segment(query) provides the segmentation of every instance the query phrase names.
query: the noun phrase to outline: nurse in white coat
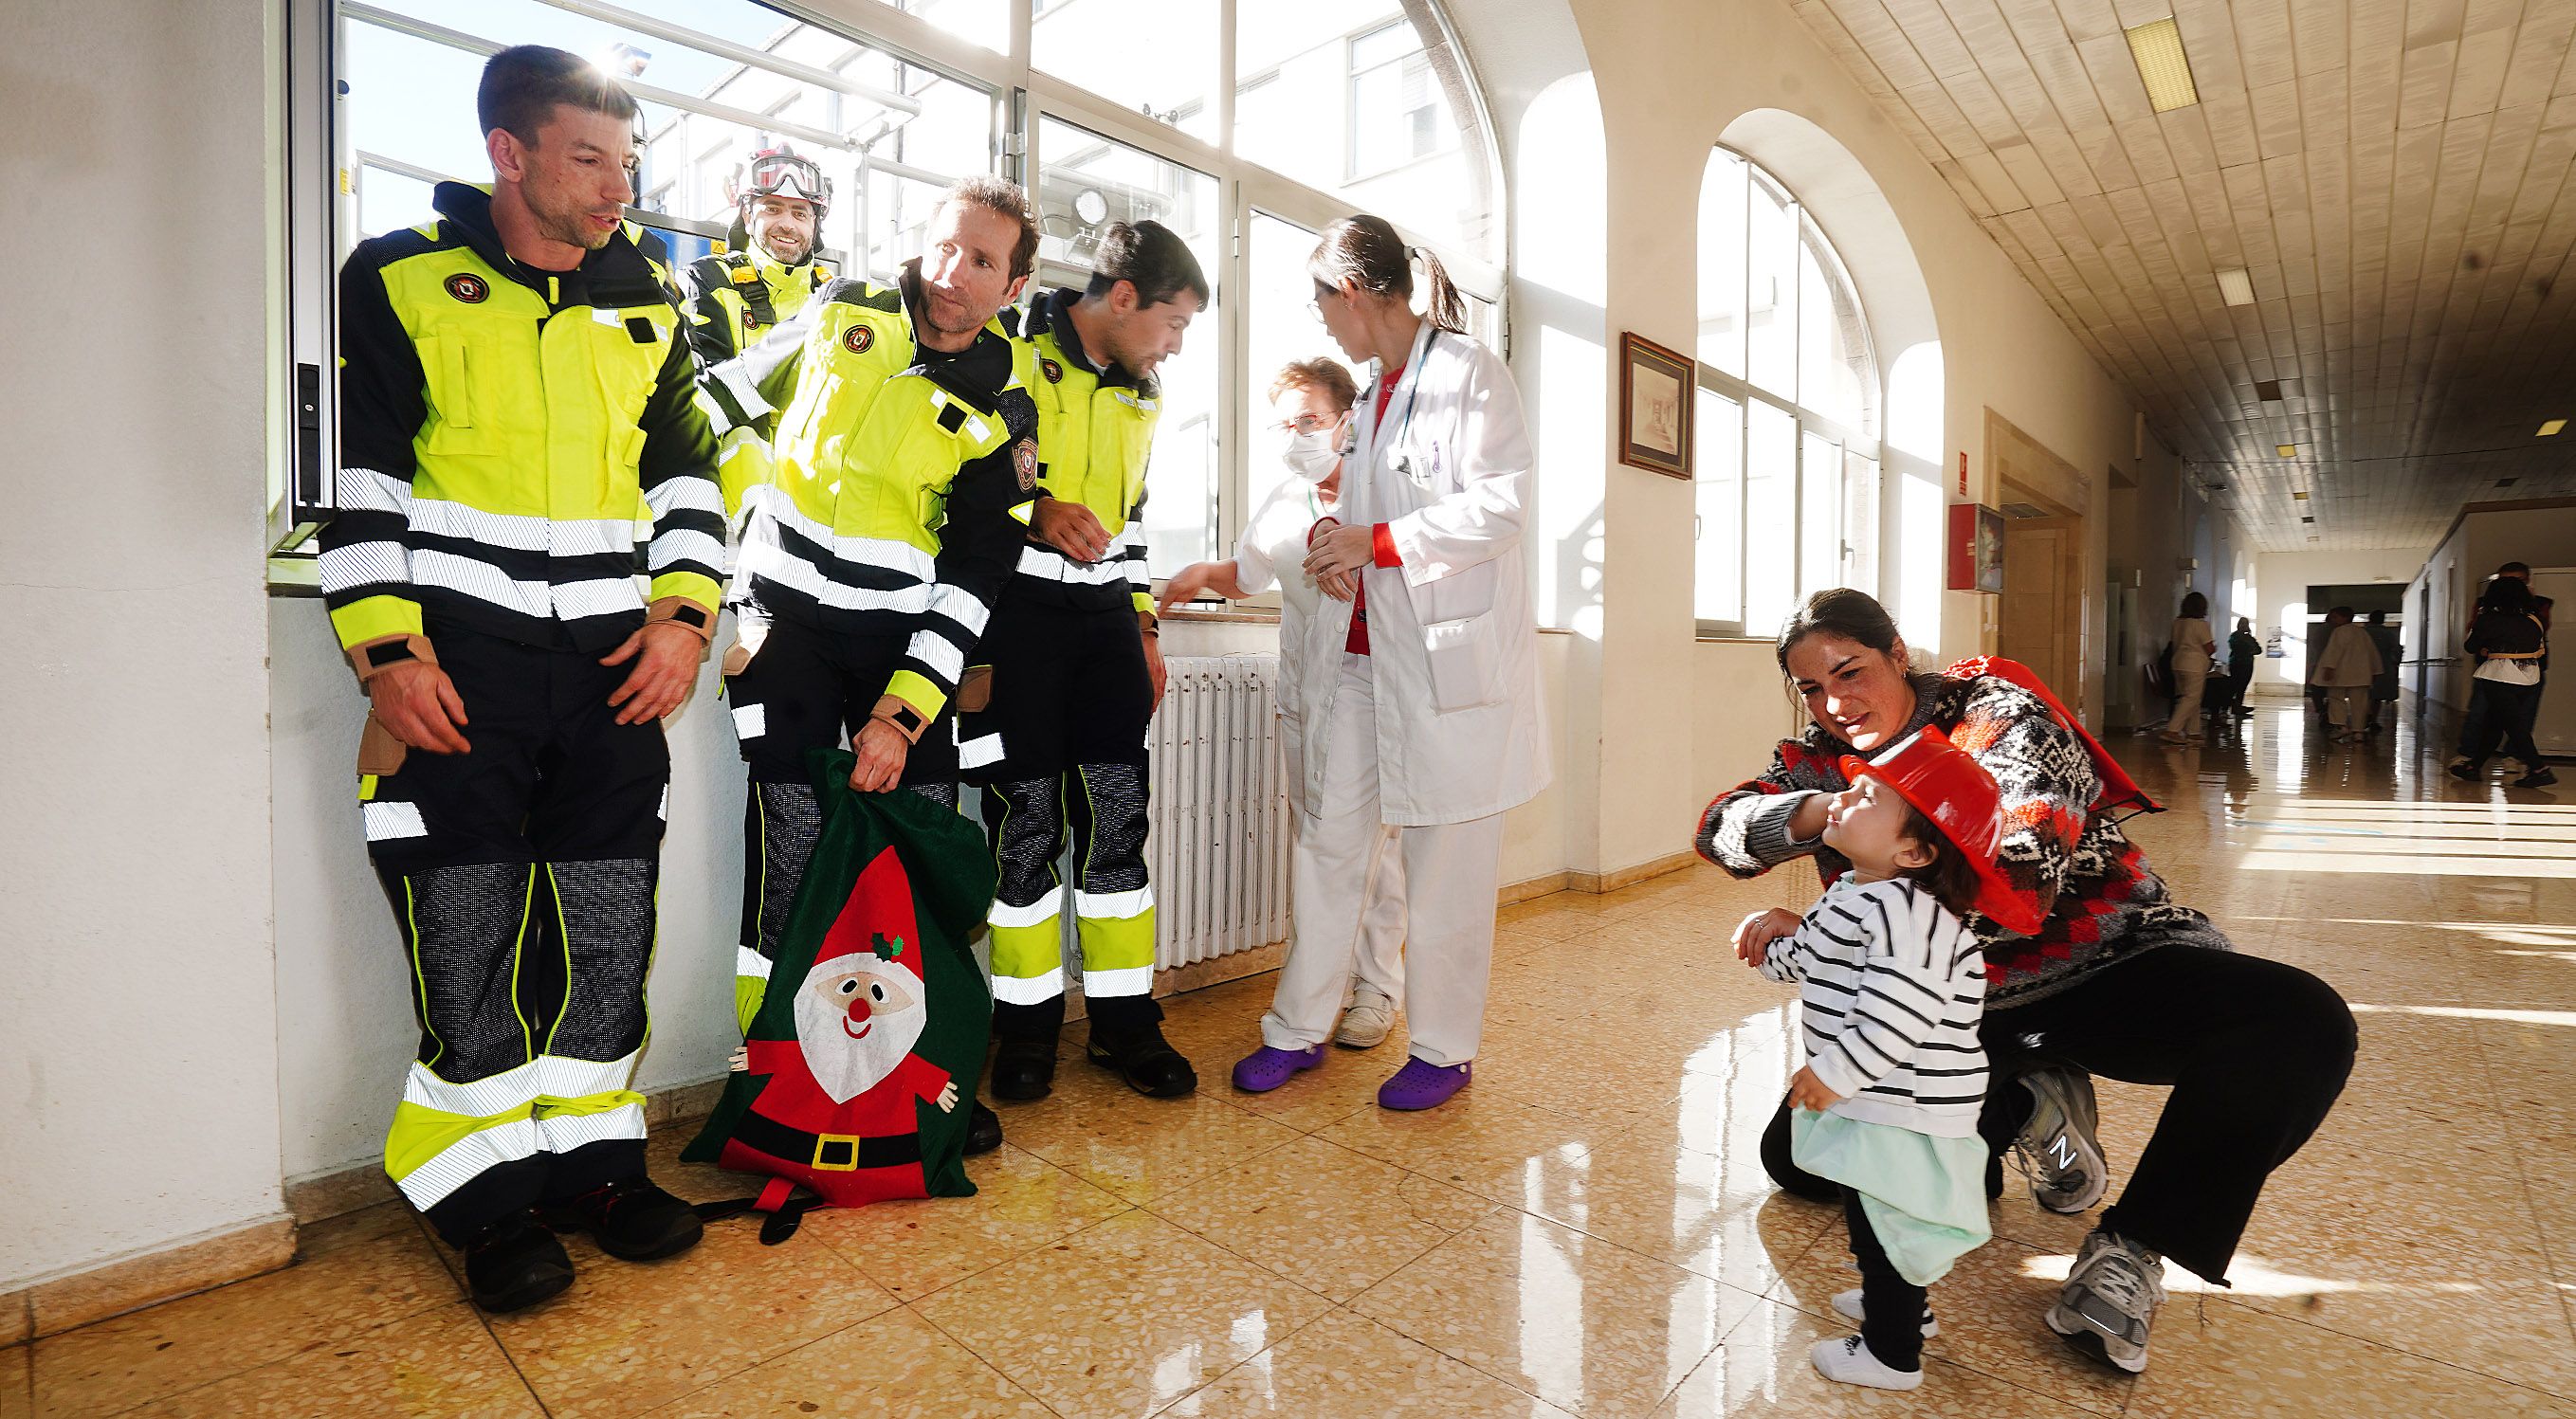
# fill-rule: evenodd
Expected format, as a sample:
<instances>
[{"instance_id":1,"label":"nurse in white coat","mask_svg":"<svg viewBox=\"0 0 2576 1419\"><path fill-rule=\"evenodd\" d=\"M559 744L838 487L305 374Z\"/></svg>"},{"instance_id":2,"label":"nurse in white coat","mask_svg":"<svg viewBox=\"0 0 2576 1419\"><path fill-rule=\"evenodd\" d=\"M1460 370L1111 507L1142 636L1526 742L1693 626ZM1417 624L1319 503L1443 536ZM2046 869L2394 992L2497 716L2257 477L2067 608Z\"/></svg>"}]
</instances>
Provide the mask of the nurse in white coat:
<instances>
[{"instance_id":1,"label":"nurse in white coat","mask_svg":"<svg viewBox=\"0 0 2576 1419\"><path fill-rule=\"evenodd\" d=\"M1487 997L1505 812L1538 794L1549 776L1522 542L1532 457L1516 388L1501 358L1463 334L1462 301L1432 254L1409 247L1386 221L1365 215L1332 223L1308 264L1324 326L1351 358L1376 362L1376 377L1360 399L1343 468L1341 524L1314 537L1303 571L1318 581L1357 574L1355 601L1326 600L1306 623L1300 657L1304 815L1294 853L1295 934L1258 1050L1235 1068L1235 1085L1258 1093L1319 1065L1354 965L1373 864L1392 835L1407 879L1406 999L1411 1059L1378 1093L1384 1108L1436 1108L1470 1080ZM1426 319L1411 310L1417 258L1427 279Z\"/></svg>"}]
</instances>

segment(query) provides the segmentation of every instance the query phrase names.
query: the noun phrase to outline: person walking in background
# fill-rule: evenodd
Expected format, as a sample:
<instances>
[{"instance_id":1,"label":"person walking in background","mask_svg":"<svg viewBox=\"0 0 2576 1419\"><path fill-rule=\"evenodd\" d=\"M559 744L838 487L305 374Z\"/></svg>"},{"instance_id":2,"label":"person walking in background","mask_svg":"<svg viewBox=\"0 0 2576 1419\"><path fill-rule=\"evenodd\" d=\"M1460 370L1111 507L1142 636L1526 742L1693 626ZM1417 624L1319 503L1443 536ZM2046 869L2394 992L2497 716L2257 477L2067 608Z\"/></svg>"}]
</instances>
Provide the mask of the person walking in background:
<instances>
[{"instance_id":1,"label":"person walking in background","mask_svg":"<svg viewBox=\"0 0 2576 1419\"><path fill-rule=\"evenodd\" d=\"M2248 618L2239 617L2228 643L2230 686L2228 712L2234 719L2250 718L2251 711L2246 702L2252 676L2264 652L2261 640L2252 633Z\"/></svg>"},{"instance_id":2,"label":"person walking in background","mask_svg":"<svg viewBox=\"0 0 2576 1419\"><path fill-rule=\"evenodd\" d=\"M2335 607L2330 616L2331 631L2318 661L2314 682L2325 688L2332 742L2347 742L2364 737L2363 722L2369 711L2371 687L2382 671L2382 659L2366 628L2354 621L2351 607Z\"/></svg>"},{"instance_id":3,"label":"person walking in background","mask_svg":"<svg viewBox=\"0 0 2576 1419\"><path fill-rule=\"evenodd\" d=\"M2514 786L2534 789L2555 783L2555 774L2541 762L2532 736L2547 646L2544 622L2525 581L2501 575L2489 583L2464 646L2479 661L2472 677L2470 704L2455 756L2446 772L2468 783L2482 781L2484 763L2502 741L2503 749L2521 763L2525 771Z\"/></svg>"},{"instance_id":4,"label":"person walking in background","mask_svg":"<svg viewBox=\"0 0 2576 1419\"><path fill-rule=\"evenodd\" d=\"M2381 670L2372 682L2364 727L2365 735L2375 736L2381 728L2382 706L2392 704L2398 697L2398 674L2402 653L2399 633L2387 624L2385 610L2374 610L2368 616L2365 631L2382 660Z\"/></svg>"},{"instance_id":5,"label":"person walking in background","mask_svg":"<svg viewBox=\"0 0 2576 1419\"><path fill-rule=\"evenodd\" d=\"M2317 727L2321 733L2329 731L2332 723L2330 686L2320 677L2319 668L2323 662L2325 650L2335 631L2351 621L2352 615L2348 608L2335 608L2327 613L2325 620L2316 628L2309 644L2308 670L2305 685L2305 692L2316 716Z\"/></svg>"},{"instance_id":6,"label":"person walking in background","mask_svg":"<svg viewBox=\"0 0 2576 1419\"><path fill-rule=\"evenodd\" d=\"M2185 596L2170 633L2170 657L2176 698L2172 714L2160 738L2168 744L2185 744L2197 739L2203 698L2216 647L2207 618L2208 608L2206 596L2196 590Z\"/></svg>"}]
</instances>

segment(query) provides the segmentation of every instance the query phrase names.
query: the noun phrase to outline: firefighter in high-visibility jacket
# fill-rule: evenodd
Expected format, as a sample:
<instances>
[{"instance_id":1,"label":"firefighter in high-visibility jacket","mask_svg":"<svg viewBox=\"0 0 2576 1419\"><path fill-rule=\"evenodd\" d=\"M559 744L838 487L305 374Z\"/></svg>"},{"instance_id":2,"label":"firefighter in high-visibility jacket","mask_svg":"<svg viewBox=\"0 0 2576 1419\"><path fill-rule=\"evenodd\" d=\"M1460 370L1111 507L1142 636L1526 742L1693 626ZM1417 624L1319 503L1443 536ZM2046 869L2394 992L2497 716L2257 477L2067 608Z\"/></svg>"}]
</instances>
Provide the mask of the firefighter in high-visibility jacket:
<instances>
[{"instance_id":1,"label":"firefighter in high-visibility jacket","mask_svg":"<svg viewBox=\"0 0 2576 1419\"><path fill-rule=\"evenodd\" d=\"M822 822L807 755L839 746L846 725L858 760L849 783L860 791L912 790L954 808L958 802L954 696L1023 547L1039 471L1038 414L1022 376L1026 352L994 317L1025 286L1040 238L1021 188L987 176L956 183L930 212L923 255L889 288L850 278L833 283L798 320L707 375L706 387L723 420L739 426L776 414L778 437L768 479L747 491L734 603L738 640L724 657L726 691L748 777L743 924L736 982L737 1020L747 1030L756 1013ZM969 1152L999 1146L1000 1122L979 1103L969 1128Z\"/></svg>"},{"instance_id":2,"label":"firefighter in high-visibility jacket","mask_svg":"<svg viewBox=\"0 0 2576 1419\"><path fill-rule=\"evenodd\" d=\"M643 1099L630 1080L647 1032L644 981L655 943L655 891L670 762L660 721L685 700L716 624L724 529L711 435L663 269L643 254L619 208L631 199L633 98L575 55L532 46L501 51L486 65L479 97L493 186L437 185L434 222L360 242L341 271L338 513L322 532L319 574L331 621L372 704L360 750L360 820L401 935L421 1038L386 1141L387 1172L445 1240L463 1250L470 1295L491 1312L534 1305L573 1280L557 1230L586 1229L612 1257L667 1257L699 1240L698 1218L646 1178ZM649 518L649 593L637 586L637 524Z\"/></svg>"},{"instance_id":3,"label":"firefighter in high-visibility jacket","mask_svg":"<svg viewBox=\"0 0 2576 1419\"><path fill-rule=\"evenodd\" d=\"M1114 223L1104 235L1087 288L1058 290L1030 303L1022 327L1036 366L1040 498L1008 592L996 613L964 695L959 730L963 777L988 791L985 815L999 869L998 898L989 915L997 1048L992 1089L1002 1099L1036 1099L1050 1091L1066 993L1060 942L1067 887L1080 943L1090 1058L1148 1096L1177 1097L1196 1088L1193 1068L1164 1038L1152 995L1156 916L1146 862L1148 731L1163 677L1141 516L1147 461L1160 410L1155 368L1181 348L1185 330L1211 294L1198 262L1180 238L1157 222ZM1068 885L1054 866L1070 834L1075 875Z\"/></svg>"},{"instance_id":4,"label":"firefighter in high-visibility jacket","mask_svg":"<svg viewBox=\"0 0 2576 1419\"><path fill-rule=\"evenodd\" d=\"M832 185L815 163L782 146L752 152L728 179L727 187L736 207L726 249L691 261L679 274L689 342L702 366L713 367L740 354L800 314L835 274L817 255L822 222L830 207ZM725 432L720 443L719 475L730 507L738 508L744 490L765 476L769 419Z\"/></svg>"}]
</instances>

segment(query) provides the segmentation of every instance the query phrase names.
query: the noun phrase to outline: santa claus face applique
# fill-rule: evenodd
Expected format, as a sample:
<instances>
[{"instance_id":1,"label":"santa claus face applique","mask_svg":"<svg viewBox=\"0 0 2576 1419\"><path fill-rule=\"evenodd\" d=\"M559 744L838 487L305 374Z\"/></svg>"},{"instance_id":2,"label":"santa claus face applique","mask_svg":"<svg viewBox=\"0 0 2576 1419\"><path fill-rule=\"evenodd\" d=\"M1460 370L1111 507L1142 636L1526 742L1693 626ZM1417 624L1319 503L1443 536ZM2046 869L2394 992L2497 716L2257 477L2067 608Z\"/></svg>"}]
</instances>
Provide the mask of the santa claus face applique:
<instances>
[{"instance_id":1,"label":"santa claus face applique","mask_svg":"<svg viewBox=\"0 0 2576 1419\"><path fill-rule=\"evenodd\" d=\"M921 1036L926 1022L923 981L905 966L870 953L854 953L819 962L808 976L794 1003L799 1047L816 1083L835 1103L845 1103L879 1084L899 1066Z\"/></svg>"}]
</instances>

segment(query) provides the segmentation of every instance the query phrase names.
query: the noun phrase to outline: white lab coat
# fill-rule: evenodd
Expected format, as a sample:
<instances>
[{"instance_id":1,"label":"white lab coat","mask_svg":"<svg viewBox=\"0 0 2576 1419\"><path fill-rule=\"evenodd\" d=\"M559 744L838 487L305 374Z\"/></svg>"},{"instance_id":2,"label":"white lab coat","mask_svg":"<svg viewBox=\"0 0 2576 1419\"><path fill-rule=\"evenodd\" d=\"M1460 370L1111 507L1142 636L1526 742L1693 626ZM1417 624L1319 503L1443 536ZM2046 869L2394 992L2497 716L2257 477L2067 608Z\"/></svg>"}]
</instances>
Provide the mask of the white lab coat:
<instances>
[{"instance_id":1,"label":"white lab coat","mask_svg":"<svg viewBox=\"0 0 2576 1419\"><path fill-rule=\"evenodd\" d=\"M1374 383L1361 394L1343 474L1342 520L1349 525L1387 523L1402 566L1366 569L1380 805L1383 822L1400 827L1457 824L1497 815L1534 797L1550 778L1523 545L1533 456L1516 387L1501 357L1470 339L1423 323L1379 427ZM1296 673L1282 696L1307 806L1320 803L1351 603L1324 599L1306 619Z\"/></svg>"}]
</instances>

